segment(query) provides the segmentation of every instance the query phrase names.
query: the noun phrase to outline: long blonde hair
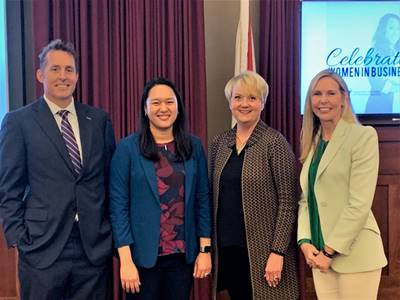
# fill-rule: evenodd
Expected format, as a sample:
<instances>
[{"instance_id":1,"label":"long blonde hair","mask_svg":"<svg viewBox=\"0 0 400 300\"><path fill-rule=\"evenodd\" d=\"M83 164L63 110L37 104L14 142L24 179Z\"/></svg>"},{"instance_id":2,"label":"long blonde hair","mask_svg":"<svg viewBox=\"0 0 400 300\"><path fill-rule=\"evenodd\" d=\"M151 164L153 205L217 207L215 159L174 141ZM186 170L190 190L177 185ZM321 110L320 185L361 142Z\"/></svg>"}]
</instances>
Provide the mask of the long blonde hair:
<instances>
[{"instance_id":1,"label":"long blonde hair","mask_svg":"<svg viewBox=\"0 0 400 300\"><path fill-rule=\"evenodd\" d=\"M354 112L350 101L350 97L348 87L343 78L333 71L328 69L319 72L311 81L307 93L305 104L301 134L300 141L301 148L300 161L304 162L312 148L315 146L316 136L320 128L320 121L318 117L313 113L312 108L311 101L312 93L319 80L325 77L328 77L334 80L339 86L340 92L344 98L341 119L342 119L350 123L358 123L358 120Z\"/></svg>"}]
</instances>

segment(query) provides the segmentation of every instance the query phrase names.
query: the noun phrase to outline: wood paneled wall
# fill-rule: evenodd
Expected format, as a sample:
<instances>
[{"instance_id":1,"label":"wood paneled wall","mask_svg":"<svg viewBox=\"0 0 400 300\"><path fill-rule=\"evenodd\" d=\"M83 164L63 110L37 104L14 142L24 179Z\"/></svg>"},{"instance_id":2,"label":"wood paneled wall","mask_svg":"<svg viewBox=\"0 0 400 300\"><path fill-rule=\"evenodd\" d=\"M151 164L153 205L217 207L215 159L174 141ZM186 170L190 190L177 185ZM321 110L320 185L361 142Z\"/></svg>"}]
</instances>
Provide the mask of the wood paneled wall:
<instances>
[{"instance_id":1,"label":"wood paneled wall","mask_svg":"<svg viewBox=\"0 0 400 300\"><path fill-rule=\"evenodd\" d=\"M379 224L386 254L388 259L388 266L383 269L382 276L378 298L384 300L400 299L400 203L400 127L377 127L379 137L380 155L380 167L378 181L373 206L373 210Z\"/></svg>"},{"instance_id":2,"label":"wood paneled wall","mask_svg":"<svg viewBox=\"0 0 400 300\"><path fill-rule=\"evenodd\" d=\"M11 300L18 299L18 295L16 269L16 250L7 248L3 234L3 230L0 224L0 300Z\"/></svg>"}]
</instances>

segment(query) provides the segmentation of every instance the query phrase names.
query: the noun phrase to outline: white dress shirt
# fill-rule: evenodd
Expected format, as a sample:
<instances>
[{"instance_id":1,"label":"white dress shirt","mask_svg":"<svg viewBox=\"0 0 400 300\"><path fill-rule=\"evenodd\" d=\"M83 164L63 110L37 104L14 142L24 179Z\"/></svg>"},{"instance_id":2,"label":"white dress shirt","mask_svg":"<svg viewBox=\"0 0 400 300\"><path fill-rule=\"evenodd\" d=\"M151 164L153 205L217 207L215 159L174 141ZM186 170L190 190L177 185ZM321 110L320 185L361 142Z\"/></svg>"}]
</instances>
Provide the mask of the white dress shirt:
<instances>
[{"instance_id":1,"label":"white dress shirt","mask_svg":"<svg viewBox=\"0 0 400 300\"><path fill-rule=\"evenodd\" d=\"M71 125L76 141L78 146L82 164L83 166L83 162L82 149L80 136L79 125L76 110L75 108L73 98L70 103L66 108L62 108L52 102L46 98L44 94L44 98L50 109L55 119L60 130L61 132L61 123L62 119L60 115L57 113L61 110L65 110L69 111L68 115L67 116L68 120Z\"/></svg>"}]
</instances>

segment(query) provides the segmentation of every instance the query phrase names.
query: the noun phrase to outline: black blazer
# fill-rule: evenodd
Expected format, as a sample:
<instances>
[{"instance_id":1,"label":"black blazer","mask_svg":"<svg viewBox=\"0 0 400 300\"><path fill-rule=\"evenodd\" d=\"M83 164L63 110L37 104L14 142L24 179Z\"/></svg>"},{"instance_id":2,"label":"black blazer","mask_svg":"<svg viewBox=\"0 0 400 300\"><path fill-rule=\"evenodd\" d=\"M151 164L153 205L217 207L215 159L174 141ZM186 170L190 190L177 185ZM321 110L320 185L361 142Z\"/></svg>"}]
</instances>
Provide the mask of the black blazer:
<instances>
[{"instance_id":1,"label":"black blazer","mask_svg":"<svg viewBox=\"0 0 400 300\"><path fill-rule=\"evenodd\" d=\"M3 120L0 133L0 216L3 220L3 227L8 246L16 246L21 257L32 266L43 268L50 266L60 254L70 234L77 211L79 215L79 226L84 249L90 261L95 265L100 265L111 255L112 245L110 225L108 218L106 190L110 159L115 146L114 134L110 120L105 112L99 109L75 102L79 125L83 159L83 168L79 176L75 173L64 142L53 115L44 99L40 97L36 102L7 114Z\"/></svg>"}]
</instances>

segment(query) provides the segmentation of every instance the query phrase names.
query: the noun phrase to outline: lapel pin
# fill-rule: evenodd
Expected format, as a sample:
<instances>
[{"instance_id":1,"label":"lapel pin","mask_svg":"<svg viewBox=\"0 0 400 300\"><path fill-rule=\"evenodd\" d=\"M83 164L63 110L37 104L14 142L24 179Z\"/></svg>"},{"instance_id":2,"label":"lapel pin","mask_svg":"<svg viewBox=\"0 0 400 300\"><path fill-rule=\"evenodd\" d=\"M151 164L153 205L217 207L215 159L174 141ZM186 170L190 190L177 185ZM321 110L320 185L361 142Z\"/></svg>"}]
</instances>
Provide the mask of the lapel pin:
<instances>
[{"instance_id":1,"label":"lapel pin","mask_svg":"<svg viewBox=\"0 0 400 300\"><path fill-rule=\"evenodd\" d=\"M87 121L88 120L92 120L92 118L88 116L86 116Z\"/></svg>"}]
</instances>

